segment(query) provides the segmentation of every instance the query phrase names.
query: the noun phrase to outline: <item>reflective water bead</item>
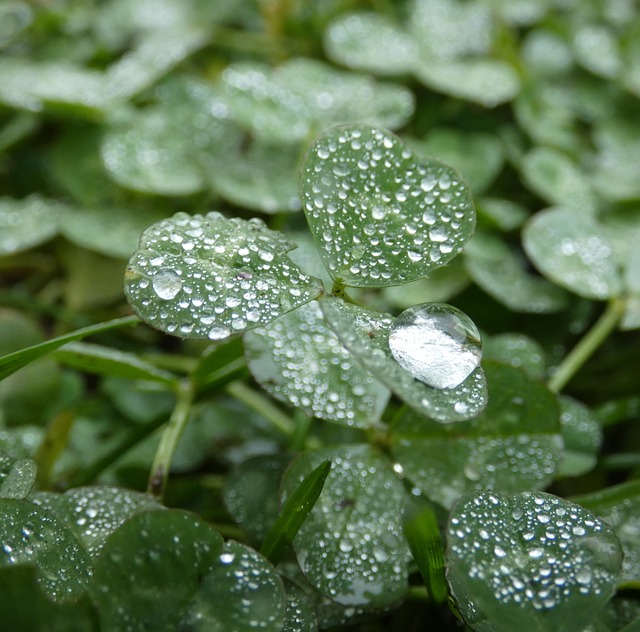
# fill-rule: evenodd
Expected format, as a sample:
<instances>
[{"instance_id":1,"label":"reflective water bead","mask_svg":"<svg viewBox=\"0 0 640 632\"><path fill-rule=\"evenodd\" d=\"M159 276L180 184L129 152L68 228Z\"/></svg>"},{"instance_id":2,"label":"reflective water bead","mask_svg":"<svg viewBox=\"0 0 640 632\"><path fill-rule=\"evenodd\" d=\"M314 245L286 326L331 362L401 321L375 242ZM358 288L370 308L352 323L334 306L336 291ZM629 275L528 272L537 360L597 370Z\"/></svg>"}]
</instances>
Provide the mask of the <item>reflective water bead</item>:
<instances>
[{"instance_id":1,"label":"reflective water bead","mask_svg":"<svg viewBox=\"0 0 640 632\"><path fill-rule=\"evenodd\" d=\"M453 388L461 384L479 365L482 355L480 335L472 320L458 309L446 304L426 303L408 309L401 313L396 320L389 334L389 348L394 359L407 371L417 379L435 388Z\"/></svg>"}]
</instances>

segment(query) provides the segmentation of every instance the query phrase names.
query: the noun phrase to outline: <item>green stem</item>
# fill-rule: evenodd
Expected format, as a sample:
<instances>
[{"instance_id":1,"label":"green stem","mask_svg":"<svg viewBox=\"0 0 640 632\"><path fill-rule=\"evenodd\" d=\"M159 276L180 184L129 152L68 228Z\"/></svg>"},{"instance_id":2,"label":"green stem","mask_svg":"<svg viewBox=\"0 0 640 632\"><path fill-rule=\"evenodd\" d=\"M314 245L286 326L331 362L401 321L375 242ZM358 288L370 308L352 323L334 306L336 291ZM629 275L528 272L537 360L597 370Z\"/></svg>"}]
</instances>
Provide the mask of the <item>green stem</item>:
<instances>
[{"instance_id":1,"label":"green stem","mask_svg":"<svg viewBox=\"0 0 640 632\"><path fill-rule=\"evenodd\" d=\"M147 491L159 499L163 498L166 488L172 458L181 435L186 425L193 401L193 387L190 380L183 380L178 384L176 404L169 420L163 431L152 465Z\"/></svg>"},{"instance_id":2,"label":"green stem","mask_svg":"<svg viewBox=\"0 0 640 632\"><path fill-rule=\"evenodd\" d=\"M294 421L266 397L239 381L230 382L226 387L227 393L253 410L259 413L272 423L272 425L285 435L290 437L294 432L296 427Z\"/></svg>"},{"instance_id":3,"label":"green stem","mask_svg":"<svg viewBox=\"0 0 640 632\"><path fill-rule=\"evenodd\" d=\"M549 389L555 392L560 392L595 351L614 330L624 311L624 301L616 297L611 300L606 309L594 325L565 358L560 364L548 382Z\"/></svg>"}]
</instances>

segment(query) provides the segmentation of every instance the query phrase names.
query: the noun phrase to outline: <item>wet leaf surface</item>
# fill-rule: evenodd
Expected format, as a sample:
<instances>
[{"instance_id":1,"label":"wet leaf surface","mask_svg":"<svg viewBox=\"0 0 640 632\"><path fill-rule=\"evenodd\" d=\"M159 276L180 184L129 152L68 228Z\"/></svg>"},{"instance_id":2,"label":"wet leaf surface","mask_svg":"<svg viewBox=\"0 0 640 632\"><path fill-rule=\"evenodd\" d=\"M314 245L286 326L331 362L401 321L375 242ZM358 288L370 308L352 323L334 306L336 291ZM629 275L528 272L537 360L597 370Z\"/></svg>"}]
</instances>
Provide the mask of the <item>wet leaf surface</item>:
<instances>
[{"instance_id":1,"label":"wet leaf surface","mask_svg":"<svg viewBox=\"0 0 640 632\"><path fill-rule=\"evenodd\" d=\"M622 562L622 553L618 541L610 527L580 506L548 494L527 492L511 496L487 492L463 497L452 510L447 529L448 581L465 620L477 630L506 630L522 629L551 632L556 630L581 631L613 594Z\"/></svg>"},{"instance_id":2,"label":"wet leaf surface","mask_svg":"<svg viewBox=\"0 0 640 632\"><path fill-rule=\"evenodd\" d=\"M250 328L266 324L281 315L313 299L320 291L319 282L301 272L285 255L292 247L283 235L270 230L259 220L228 219L213 211L205 216L180 213L149 228L142 236L139 249L131 259L125 280L125 291L137 314L149 324L166 332L184 337L220 340Z\"/></svg>"},{"instance_id":3,"label":"wet leaf surface","mask_svg":"<svg viewBox=\"0 0 640 632\"><path fill-rule=\"evenodd\" d=\"M326 265L334 279L340 279L347 285L359 287L378 287L402 284L428 275L430 271L445 264L462 251L475 226L475 212L468 188L453 169L436 161L420 163L397 137L383 130L361 125L334 128L321 135L309 149L302 166L301 193L304 211Z\"/></svg>"}]
</instances>

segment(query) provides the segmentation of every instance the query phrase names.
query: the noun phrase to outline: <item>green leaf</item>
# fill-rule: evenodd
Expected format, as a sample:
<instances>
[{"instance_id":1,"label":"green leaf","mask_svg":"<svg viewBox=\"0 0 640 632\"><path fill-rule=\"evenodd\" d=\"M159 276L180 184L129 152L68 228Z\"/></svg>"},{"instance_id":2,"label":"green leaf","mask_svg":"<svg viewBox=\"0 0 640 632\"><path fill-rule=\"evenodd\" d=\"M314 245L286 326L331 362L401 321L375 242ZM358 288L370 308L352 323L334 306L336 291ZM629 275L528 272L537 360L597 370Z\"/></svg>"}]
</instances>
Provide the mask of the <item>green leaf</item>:
<instances>
[{"instance_id":1,"label":"green leaf","mask_svg":"<svg viewBox=\"0 0 640 632\"><path fill-rule=\"evenodd\" d=\"M474 282L486 292L512 311L530 313L552 313L562 311L566 306L568 297L562 289L539 277L526 272L524 257L519 258L498 235L477 231L465 250L464 259L467 272Z\"/></svg>"},{"instance_id":2,"label":"green leaf","mask_svg":"<svg viewBox=\"0 0 640 632\"><path fill-rule=\"evenodd\" d=\"M23 251L46 242L56 235L58 228L58 217L64 207L58 203L35 194L20 200L5 197L0 199L0 257Z\"/></svg>"},{"instance_id":3,"label":"green leaf","mask_svg":"<svg viewBox=\"0 0 640 632\"><path fill-rule=\"evenodd\" d=\"M60 347L70 342L95 334L121 327L138 324L138 319L134 317L124 317L83 328L47 341L27 347L18 351L0 357L0 380L5 378L35 360L54 351Z\"/></svg>"},{"instance_id":4,"label":"green leaf","mask_svg":"<svg viewBox=\"0 0 640 632\"><path fill-rule=\"evenodd\" d=\"M68 206L64 208L59 218L59 232L67 239L78 246L107 256L122 259L128 259L136 249L143 230L154 222L162 219L165 215L154 210L138 209L134 212L129 208L122 207L92 208Z\"/></svg>"},{"instance_id":5,"label":"green leaf","mask_svg":"<svg viewBox=\"0 0 640 632\"><path fill-rule=\"evenodd\" d=\"M28 496L36 480L37 468L35 461L30 458L15 459L3 452L0 452L0 498L24 499Z\"/></svg>"},{"instance_id":6,"label":"green leaf","mask_svg":"<svg viewBox=\"0 0 640 632\"><path fill-rule=\"evenodd\" d=\"M315 298L321 290L319 281L302 273L285 255L292 247L282 234L267 229L261 220L226 219L219 213L213 212L204 216L179 213L148 228L142 235L139 248L130 261L125 278L125 293L135 312L147 323L165 332L184 337L219 340L251 328L266 324L281 315Z\"/></svg>"},{"instance_id":7,"label":"green leaf","mask_svg":"<svg viewBox=\"0 0 640 632\"><path fill-rule=\"evenodd\" d=\"M520 81L514 68L507 63L499 60L485 59L471 59L462 61L441 61L437 59L428 59L422 58L417 66L415 72L418 79L427 86L437 91L462 99L477 103L487 108L495 107L516 97L520 90Z\"/></svg>"},{"instance_id":8,"label":"green leaf","mask_svg":"<svg viewBox=\"0 0 640 632\"><path fill-rule=\"evenodd\" d=\"M624 554L621 582L640 582L640 543L637 536L640 531L640 481L634 480L613 486L588 494L572 498L575 502L596 514L613 529L620 541Z\"/></svg>"},{"instance_id":9,"label":"green leaf","mask_svg":"<svg viewBox=\"0 0 640 632\"><path fill-rule=\"evenodd\" d=\"M245 353L249 368L255 379L272 395L303 410L309 415L355 427L369 427L378 423L389 396L388 391L357 363L325 322L317 302L311 302L271 322L265 327L248 332L244 335Z\"/></svg>"},{"instance_id":10,"label":"green leaf","mask_svg":"<svg viewBox=\"0 0 640 632\"><path fill-rule=\"evenodd\" d=\"M177 376L167 371L159 369L152 364L143 360L133 353L120 351L116 349L93 344L78 342L73 342L65 345L54 353L54 359L70 367L86 372L101 375L131 379L137 379L158 382L169 386L177 384Z\"/></svg>"},{"instance_id":11,"label":"green leaf","mask_svg":"<svg viewBox=\"0 0 640 632\"><path fill-rule=\"evenodd\" d=\"M277 519L267 533L262 543L260 552L274 563L278 562L283 556L286 546L291 544L312 509L315 505L323 489L326 480L331 468L331 461L327 460L323 462L307 475L297 488L290 494L283 506Z\"/></svg>"},{"instance_id":12,"label":"green leaf","mask_svg":"<svg viewBox=\"0 0 640 632\"><path fill-rule=\"evenodd\" d=\"M197 192L205 187L205 177L195 159L193 147L188 136L180 133L167 111L148 108L137 116L128 127L111 129L104 137L101 146L101 154L104 165L111 178L121 186L144 192L156 193L162 195L189 195Z\"/></svg>"},{"instance_id":13,"label":"green leaf","mask_svg":"<svg viewBox=\"0 0 640 632\"><path fill-rule=\"evenodd\" d=\"M582 632L591 619L605 604L614 592L622 561L620 545L612 530L592 514L578 505L541 492L512 495L483 492L462 498L452 511L447 530L447 578L465 621L475 630L496 630L508 632L519 629L541 632Z\"/></svg>"},{"instance_id":14,"label":"green leaf","mask_svg":"<svg viewBox=\"0 0 640 632\"><path fill-rule=\"evenodd\" d=\"M590 180L584 172L565 154L555 149L544 147L536 147L524 157L521 167L521 171L524 182L532 191L538 194L549 203L575 209L581 213L594 212L596 208L596 202Z\"/></svg>"},{"instance_id":15,"label":"green leaf","mask_svg":"<svg viewBox=\"0 0 640 632\"><path fill-rule=\"evenodd\" d=\"M401 75L411 71L416 62L417 50L413 39L401 26L382 14L362 11L339 16L329 24L324 33L324 46L327 56L337 62L349 67L382 75Z\"/></svg>"},{"instance_id":16,"label":"green leaf","mask_svg":"<svg viewBox=\"0 0 640 632\"><path fill-rule=\"evenodd\" d=\"M46 597L38 584L36 568L31 565L23 564L0 568L0 619L5 630L44 632L99 632L98 621L94 606L86 594L78 600L55 603Z\"/></svg>"},{"instance_id":17,"label":"green leaf","mask_svg":"<svg viewBox=\"0 0 640 632\"><path fill-rule=\"evenodd\" d=\"M346 303L342 300L325 297L320 302L321 308L329 325L349 352L353 354L357 361L375 377L415 410L437 421L446 423L459 421L476 416L484 407L487 401L485 377L482 369L478 368L459 386L452 388L435 388L415 379L413 375L401 367L392 356L388 343L388 338L395 320L392 316Z\"/></svg>"},{"instance_id":18,"label":"green leaf","mask_svg":"<svg viewBox=\"0 0 640 632\"><path fill-rule=\"evenodd\" d=\"M0 75L3 79L0 89L0 102L11 107L39 112L45 106L65 108L71 113L91 118L102 118L114 102L113 96L105 90L104 78L101 72L84 68L71 62L55 61L34 61L27 58L8 56L0 61Z\"/></svg>"},{"instance_id":19,"label":"green leaf","mask_svg":"<svg viewBox=\"0 0 640 632\"><path fill-rule=\"evenodd\" d=\"M558 406L552 393L544 386L528 377L522 370L488 361L485 366L490 397L487 408L473 420L450 427L443 427L408 411L393 426L392 451L394 458L402 467L406 476L432 500L448 508L464 493L486 489L509 492L516 492L542 489L551 482L562 455L562 441L560 435Z\"/></svg>"},{"instance_id":20,"label":"green leaf","mask_svg":"<svg viewBox=\"0 0 640 632\"><path fill-rule=\"evenodd\" d=\"M505 364L509 364L514 367L521 368L532 378L541 380L544 376L546 371L544 350L540 344L532 338L520 333L504 333L484 338L483 355L485 360L496 360Z\"/></svg>"},{"instance_id":21,"label":"green leaf","mask_svg":"<svg viewBox=\"0 0 640 632\"><path fill-rule=\"evenodd\" d=\"M460 253L473 232L475 225L475 212L469 190L455 170L434 160L421 165L397 137L386 131L362 125L331 128L317 139L307 153L302 166L301 193L303 207L312 232L331 275L347 285L362 287L380 287L400 284L427 276L432 270L445 264Z\"/></svg>"},{"instance_id":22,"label":"green leaf","mask_svg":"<svg viewBox=\"0 0 640 632\"><path fill-rule=\"evenodd\" d=\"M565 448L563 457L558 470L558 476L578 476L590 471L596 465L598 452L602 443L602 428L596 416L587 406L576 400L567 396L561 395L559 399L561 415L560 417L561 431Z\"/></svg>"},{"instance_id":23,"label":"green leaf","mask_svg":"<svg viewBox=\"0 0 640 632\"><path fill-rule=\"evenodd\" d=\"M130 518L108 537L96 562L91 581L91 590L98 608L102 628L106 630L130 629L137 630L150 629L167 632L178 629L183 621L189 621L190 610L197 604L191 604L207 575L218 566L223 548L222 538L215 530L194 515L180 510L143 512ZM230 607L232 600L228 599L224 607Z\"/></svg>"},{"instance_id":24,"label":"green leaf","mask_svg":"<svg viewBox=\"0 0 640 632\"><path fill-rule=\"evenodd\" d=\"M25 500L0 498L0 567L18 564L35 564L39 583L47 595L56 602L79 597L86 590L89 578L90 564L88 555L80 546L73 533L54 515Z\"/></svg>"},{"instance_id":25,"label":"green leaf","mask_svg":"<svg viewBox=\"0 0 640 632\"><path fill-rule=\"evenodd\" d=\"M617 295L621 290L621 277L613 259L612 247L603 233L603 228L588 214L573 209L555 208L537 213L524 227L522 238L525 250L536 267L547 277L559 285L585 298L603 300Z\"/></svg>"},{"instance_id":26,"label":"green leaf","mask_svg":"<svg viewBox=\"0 0 640 632\"><path fill-rule=\"evenodd\" d=\"M576 56L576 61L589 71L604 78L613 79L617 78L622 70L623 58L618 36L613 29L604 25L594 25L584 25L576 30L573 34L573 49Z\"/></svg>"},{"instance_id":27,"label":"green leaf","mask_svg":"<svg viewBox=\"0 0 640 632\"><path fill-rule=\"evenodd\" d=\"M356 445L322 449L303 454L288 470L283 481L283 492L290 497L308 475L324 461L330 460L333 465L320 498L302 526L294 542L298 562L309 581L318 590L342 605L383 607L393 604L406 593L408 549L402 533L402 512L405 500L404 488L385 459L369 446Z\"/></svg>"},{"instance_id":28,"label":"green leaf","mask_svg":"<svg viewBox=\"0 0 640 632\"><path fill-rule=\"evenodd\" d=\"M259 455L248 459L236 465L225 479L223 490L224 503L229 513L240 527L246 532L257 542L263 541L267 533L277 519L279 514L281 478L291 460L291 455L286 453L271 455Z\"/></svg>"},{"instance_id":29,"label":"green leaf","mask_svg":"<svg viewBox=\"0 0 640 632\"><path fill-rule=\"evenodd\" d=\"M29 498L32 502L56 515L77 537L91 556L95 557L100 553L106 538L130 517L144 511L161 510L162 506L150 496L136 491L105 486L71 488L63 494L37 492Z\"/></svg>"},{"instance_id":30,"label":"green leaf","mask_svg":"<svg viewBox=\"0 0 640 632\"><path fill-rule=\"evenodd\" d=\"M301 206L298 194L298 177L300 154L299 148L293 145L254 143L244 151L239 150L235 155L229 155L217 165L215 171L211 173L211 180L216 191L227 200L242 207L271 214L282 212L295 212L300 210Z\"/></svg>"},{"instance_id":31,"label":"green leaf","mask_svg":"<svg viewBox=\"0 0 640 632\"><path fill-rule=\"evenodd\" d=\"M180 629L222 632L228 631L249 632L258 629L268 632L281 632L284 623L285 611L285 594L279 576L271 564L254 550L240 543L230 541L225 544L221 553L208 574L202 579L198 590L189 603L186 611L180 621Z\"/></svg>"},{"instance_id":32,"label":"green leaf","mask_svg":"<svg viewBox=\"0 0 640 632\"><path fill-rule=\"evenodd\" d=\"M424 503L420 504L415 502L405 514L403 529L414 559L422 576L430 596L436 603L440 604L444 603L447 597L448 591L445 575L445 568L444 547L440 531L435 514L432 508Z\"/></svg>"},{"instance_id":33,"label":"green leaf","mask_svg":"<svg viewBox=\"0 0 640 632\"><path fill-rule=\"evenodd\" d=\"M337 70L317 60L297 58L274 69L262 64L239 62L229 65L222 74L222 85L230 112L236 122L262 140L273 143L307 139L325 128L339 124L361 121L394 129L403 126L412 115L414 108L414 96L407 88L395 84L374 82L370 76Z\"/></svg>"}]
</instances>

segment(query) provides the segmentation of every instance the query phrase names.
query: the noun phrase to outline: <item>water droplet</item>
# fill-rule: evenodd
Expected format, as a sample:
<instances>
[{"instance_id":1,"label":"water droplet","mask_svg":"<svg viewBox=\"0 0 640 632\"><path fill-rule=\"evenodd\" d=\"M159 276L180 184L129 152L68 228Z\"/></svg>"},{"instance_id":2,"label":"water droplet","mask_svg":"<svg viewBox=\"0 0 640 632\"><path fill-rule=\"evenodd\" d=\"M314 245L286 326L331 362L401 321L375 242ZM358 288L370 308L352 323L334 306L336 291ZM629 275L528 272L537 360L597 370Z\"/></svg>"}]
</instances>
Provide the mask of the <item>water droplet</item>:
<instances>
[{"instance_id":1,"label":"water droplet","mask_svg":"<svg viewBox=\"0 0 640 632\"><path fill-rule=\"evenodd\" d=\"M435 388L453 388L461 384L479 365L482 353L479 332L469 317L459 310L449 305L436 303L426 303L407 309L398 316L389 334L389 346L392 356L400 365L417 379Z\"/></svg>"},{"instance_id":2,"label":"water droplet","mask_svg":"<svg viewBox=\"0 0 640 632\"><path fill-rule=\"evenodd\" d=\"M161 269L152 277L152 286L158 297L164 300L171 300L178 294L182 287L182 281L175 271L167 269Z\"/></svg>"}]
</instances>

